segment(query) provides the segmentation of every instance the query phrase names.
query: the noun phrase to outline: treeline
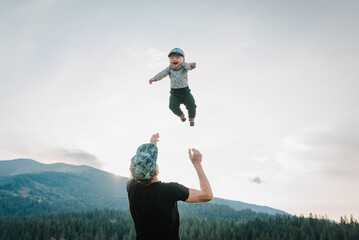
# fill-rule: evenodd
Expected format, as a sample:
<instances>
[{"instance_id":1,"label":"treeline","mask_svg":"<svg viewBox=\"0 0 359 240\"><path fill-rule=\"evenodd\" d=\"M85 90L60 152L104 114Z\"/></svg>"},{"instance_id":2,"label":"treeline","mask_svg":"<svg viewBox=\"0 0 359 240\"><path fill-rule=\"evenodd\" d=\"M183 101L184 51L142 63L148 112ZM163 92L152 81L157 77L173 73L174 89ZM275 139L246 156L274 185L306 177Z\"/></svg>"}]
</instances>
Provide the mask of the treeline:
<instances>
[{"instance_id":1,"label":"treeline","mask_svg":"<svg viewBox=\"0 0 359 240\"><path fill-rule=\"evenodd\" d=\"M35 200L30 197L13 196L6 194L0 193L0 218L15 217L19 217L31 215L37 215L47 213L54 213L59 211L59 210L68 212L72 211L81 210L90 210L90 208L86 202L75 200L71 202L69 201L61 201L61 200L54 202L49 201L45 199L41 201ZM57 198L61 199L60 197Z\"/></svg>"},{"instance_id":2,"label":"treeline","mask_svg":"<svg viewBox=\"0 0 359 240\"><path fill-rule=\"evenodd\" d=\"M90 210L92 211L58 213L50 214L34 215L18 218L7 218L0 220L0 239L5 240L16 240L14 239L29 240L86 240L90 239L99 240L118 240L135 239L135 232L133 222L129 212L110 210Z\"/></svg>"},{"instance_id":3,"label":"treeline","mask_svg":"<svg viewBox=\"0 0 359 240\"><path fill-rule=\"evenodd\" d=\"M210 218L217 219L215 218L226 219L231 220L232 219L236 221L245 221L257 218L264 219L268 219L274 216L266 213L258 213L253 211L249 209L246 209L238 211L226 205L220 204L201 203L197 204L191 204L180 202L178 205L180 214L182 217L203 218Z\"/></svg>"},{"instance_id":4,"label":"treeline","mask_svg":"<svg viewBox=\"0 0 359 240\"><path fill-rule=\"evenodd\" d=\"M200 240L212 240L225 239L232 240L236 239L245 240L276 240L280 239L293 240L359 240L359 222L351 217L350 221L343 219L339 224L325 219L297 217L279 215L266 219L255 218L242 223L234 220L222 219L207 219L185 218L182 222L180 230L181 240L195 239Z\"/></svg>"},{"instance_id":5,"label":"treeline","mask_svg":"<svg viewBox=\"0 0 359 240\"><path fill-rule=\"evenodd\" d=\"M199 240L232 240L236 239L247 240L295 239L312 240L359 240L359 225L357 220L352 217L348 220L345 216L339 223L311 216L308 218L303 217L276 215L263 218L258 217L245 221L226 218L195 218L187 216L181 216L180 236L182 240L198 239ZM14 218L6 218L0 220L0 239L5 240L21 239L24 240L61 240L76 239L115 240L119 239L124 240L135 240L135 232L132 219L128 211L102 210L93 210L91 211L66 213L46 214Z\"/></svg>"}]
</instances>

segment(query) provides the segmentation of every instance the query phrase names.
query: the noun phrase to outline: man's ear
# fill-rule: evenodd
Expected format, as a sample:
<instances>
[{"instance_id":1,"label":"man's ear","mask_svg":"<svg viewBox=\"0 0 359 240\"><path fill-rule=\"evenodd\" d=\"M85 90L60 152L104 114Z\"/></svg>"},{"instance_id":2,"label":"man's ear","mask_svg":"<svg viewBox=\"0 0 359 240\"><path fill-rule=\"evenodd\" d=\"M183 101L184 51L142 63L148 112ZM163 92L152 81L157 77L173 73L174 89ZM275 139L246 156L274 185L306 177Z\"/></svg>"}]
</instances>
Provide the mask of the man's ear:
<instances>
[{"instance_id":1,"label":"man's ear","mask_svg":"<svg viewBox=\"0 0 359 240\"><path fill-rule=\"evenodd\" d=\"M159 168L158 164L156 164L156 168L154 176L158 176L159 174Z\"/></svg>"}]
</instances>

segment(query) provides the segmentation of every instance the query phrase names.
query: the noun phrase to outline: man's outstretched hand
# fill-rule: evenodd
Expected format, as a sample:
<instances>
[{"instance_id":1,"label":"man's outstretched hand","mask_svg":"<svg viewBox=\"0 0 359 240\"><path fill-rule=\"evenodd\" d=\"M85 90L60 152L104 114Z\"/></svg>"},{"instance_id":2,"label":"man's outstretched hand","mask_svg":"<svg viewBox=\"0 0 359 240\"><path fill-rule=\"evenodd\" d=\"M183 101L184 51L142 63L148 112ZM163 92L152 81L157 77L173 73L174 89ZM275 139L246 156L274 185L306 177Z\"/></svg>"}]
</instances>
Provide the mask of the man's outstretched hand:
<instances>
[{"instance_id":1,"label":"man's outstretched hand","mask_svg":"<svg viewBox=\"0 0 359 240\"><path fill-rule=\"evenodd\" d=\"M199 150L192 148L193 149L189 149L189 157L193 165L201 164L202 160L202 155L199 151Z\"/></svg>"},{"instance_id":2,"label":"man's outstretched hand","mask_svg":"<svg viewBox=\"0 0 359 240\"><path fill-rule=\"evenodd\" d=\"M157 145L157 143L159 140L159 133L155 133L157 134L153 134L150 140L150 143Z\"/></svg>"},{"instance_id":3,"label":"man's outstretched hand","mask_svg":"<svg viewBox=\"0 0 359 240\"><path fill-rule=\"evenodd\" d=\"M202 160L202 155L197 149L191 148L193 149L189 149L189 157L197 173L200 184L200 190L190 188L189 191L189 195L186 201L187 202L192 203L207 202L212 200L213 198L213 192L212 192L210 184L205 174L201 164Z\"/></svg>"}]
</instances>

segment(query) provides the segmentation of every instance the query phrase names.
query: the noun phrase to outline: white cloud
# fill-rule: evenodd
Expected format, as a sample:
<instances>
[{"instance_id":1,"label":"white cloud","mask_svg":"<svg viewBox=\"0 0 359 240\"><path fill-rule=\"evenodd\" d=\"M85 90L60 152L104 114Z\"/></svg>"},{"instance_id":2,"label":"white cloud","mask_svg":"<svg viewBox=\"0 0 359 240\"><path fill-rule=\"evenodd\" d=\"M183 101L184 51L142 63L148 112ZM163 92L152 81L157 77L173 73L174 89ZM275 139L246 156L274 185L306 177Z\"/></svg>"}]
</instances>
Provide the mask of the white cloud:
<instances>
[{"instance_id":1,"label":"white cloud","mask_svg":"<svg viewBox=\"0 0 359 240\"><path fill-rule=\"evenodd\" d=\"M355 177L359 169L359 134L358 127L354 125L351 127L318 127L304 130L300 133L289 136L284 139L282 148L276 155L277 160L283 164L287 170L295 174L319 174L325 177L334 177L338 178Z\"/></svg>"},{"instance_id":2,"label":"white cloud","mask_svg":"<svg viewBox=\"0 0 359 240\"><path fill-rule=\"evenodd\" d=\"M56 161L78 165L86 165L101 169L102 169L103 165L96 156L80 149L57 149L47 153L47 158L54 159L56 159Z\"/></svg>"},{"instance_id":3,"label":"white cloud","mask_svg":"<svg viewBox=\"0 0 359 240\"><path fill-rule=\"evenodd\" d=\"M149 53L152 57L153 61L160 61L167 60L167 55L166 53L162 51L151 47L148 52L149 52Z\"/></svg>"},{"instance_id":4,"label":"white cloud","mask_svg":"<svg viewBox=\"0 0 359 240\"><path fill-rule=\"evenodd\" d=\"M155 69L160 67L165 68L168 64L167 55L166 53L162 51L151 47L148 52L152 59L152 60L149 65L150 70L151 69Z\"/></svg>"},{"instance_id":5,"label":"white cloud","mask_svg":"<svg viewBox=\"0 0 359 240\"><path fill-rule=\"evenodd\" d=\"M353 190L358 188L359 177L358 173L359 169L359 131L357 124L351 124L347 123L346 125L328 126L322 126L305 129L295 134L285 137L280 148L271 160L274 164L278 164L279 168L272 169L273 180L277 186L272 188L273 195L276 192L281 194L284 198L280 204L289 212L297 214L313 212L323 215L328 214L329 218L336 219L345 214L351 213L356 215L358 210L355 205L359 196L359 192Z\"/></svg>"},{"instance_id":6,"label":"white cloud","mask_svg":"<svg viewBox=\"0 0 359 240\"><path fill-rule=\"evenodd\" d=\"M149 70L165 68L168 64L168 62L167 53L158 49L152 47L135 45L123 45L122 48L123 50L130 59L135 60L136 60L138 64L143 64L145 63L146 68L151 69Z\"/></svg>"}]
</instances>

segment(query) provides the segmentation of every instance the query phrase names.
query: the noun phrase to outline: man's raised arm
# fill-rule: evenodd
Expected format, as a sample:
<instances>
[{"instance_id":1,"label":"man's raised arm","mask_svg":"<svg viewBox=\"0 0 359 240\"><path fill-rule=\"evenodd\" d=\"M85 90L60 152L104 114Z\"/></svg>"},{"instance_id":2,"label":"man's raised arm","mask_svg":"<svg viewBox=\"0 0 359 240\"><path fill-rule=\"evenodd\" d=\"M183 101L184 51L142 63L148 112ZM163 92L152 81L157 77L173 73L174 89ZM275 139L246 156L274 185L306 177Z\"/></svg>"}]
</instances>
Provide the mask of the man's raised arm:
<instances>
[{"instance_id":1,"label":"man's raised arm","mask_svg":"<svg viewBox=\"0 0 359 240\"><path fill-rule=\"evenodd\" d=\"M199 179L200 185L200 190L193 189L189 188L189 196L186 202L190 203L194 203L207 202L212 200L213 199L213 195L210 184L205 174L201 164L202 160L202 155L198 150L194 149L193 148L191 153L191 149L189 149L189 157L197 173Z\"/></svg>"}]
</instances>

